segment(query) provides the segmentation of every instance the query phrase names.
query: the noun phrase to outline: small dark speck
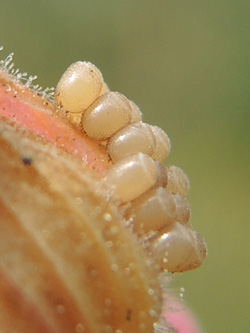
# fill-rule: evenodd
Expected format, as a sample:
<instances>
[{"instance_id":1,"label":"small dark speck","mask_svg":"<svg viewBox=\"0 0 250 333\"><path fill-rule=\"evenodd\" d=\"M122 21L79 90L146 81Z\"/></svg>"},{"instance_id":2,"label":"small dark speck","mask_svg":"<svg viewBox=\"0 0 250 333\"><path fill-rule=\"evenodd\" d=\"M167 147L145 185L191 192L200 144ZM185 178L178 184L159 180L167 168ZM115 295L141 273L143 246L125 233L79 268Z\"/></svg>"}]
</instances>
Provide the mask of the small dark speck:
<instances>
[{"instance_id":1,"label":"small dark speck","mask_svg":"<svg viewBox=\"0 0 250 333\"><path fill-rule=\"evenodd\" d=\"M23 164L29 166L32 164L32 159L29 157L22 157Z\"/></svg>"},{"instance_id":2,"label":"small dark speck","mask_svg":"<svg viewBox=\"0 0 250 333\"><path fill-rule=\"evenodd\" d=\"M131 320L132 311L129 307L126 312L126 320L129 321Z\"/></svg>"}]
</instances>

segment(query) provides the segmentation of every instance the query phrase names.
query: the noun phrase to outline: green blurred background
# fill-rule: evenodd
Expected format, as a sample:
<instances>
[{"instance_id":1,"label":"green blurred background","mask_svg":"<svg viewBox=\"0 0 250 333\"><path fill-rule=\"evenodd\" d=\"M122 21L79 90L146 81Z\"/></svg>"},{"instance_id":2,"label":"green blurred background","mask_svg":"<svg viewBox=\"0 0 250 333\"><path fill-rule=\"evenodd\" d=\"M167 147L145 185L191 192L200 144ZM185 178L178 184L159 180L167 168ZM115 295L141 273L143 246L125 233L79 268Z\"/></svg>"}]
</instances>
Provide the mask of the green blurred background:
<instances>
[{"instance_id":1,"label":"green blurred background","mask_svg":"<svg viewBox=\"0 0 250 333\"><path fill-rule=\"evenodd\" d=\"M249 115L250 99L250 0L244 0L173 0L89 0L85 1L45 0L36 1L0 0L0 44L6 48L1 53L1 59L14 50L16 67L31 74L38 74L40 84L44 86L55 86L62 72L75 60L89 60L99 67L111 89L122 92L141 107L146 122L159 125L168 133L172 141L172 152L167 162L182 167L189 176L191 183L191 189L188 197L192 207L192 224L206 238L209 249L208 258L202 267L176 278L176 287L185 287L185 300L196 313L206 332L250 332L250 198L249 194L250 178L250 119Z\"/></svg>"}]
</instances>

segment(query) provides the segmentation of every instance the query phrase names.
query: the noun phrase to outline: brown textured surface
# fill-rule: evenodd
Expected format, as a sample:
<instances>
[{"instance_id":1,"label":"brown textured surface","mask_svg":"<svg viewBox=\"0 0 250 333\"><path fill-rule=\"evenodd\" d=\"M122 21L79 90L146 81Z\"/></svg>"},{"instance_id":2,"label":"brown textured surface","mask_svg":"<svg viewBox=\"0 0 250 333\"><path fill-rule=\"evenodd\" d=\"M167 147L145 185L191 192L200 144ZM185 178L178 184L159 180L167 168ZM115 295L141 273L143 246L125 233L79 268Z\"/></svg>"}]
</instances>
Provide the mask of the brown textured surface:
<instances>
[{"instance_id":1,"label":"brown textured surface","mask_svg":"<svg viewBox=\"0 0 250 333\"><path fill-rule=\"evenodd\" d=\"M26 129L21 129L1 118L0 128L0 297L1 312L0 317L1 333L17 332L22 333L37 332L46 333L83 332L96 333L105 332L106 326L129 333L138 332L140 325L145 325L145 332L153 332L152 324L157 320L148 313L161 310L156 280L156 274L147 263L145 256L136 239L125 227L115 204L110 197L110 192L102 182L99 176L84 166L80 159L37 137Z\"/></svg>"}]
</instances>

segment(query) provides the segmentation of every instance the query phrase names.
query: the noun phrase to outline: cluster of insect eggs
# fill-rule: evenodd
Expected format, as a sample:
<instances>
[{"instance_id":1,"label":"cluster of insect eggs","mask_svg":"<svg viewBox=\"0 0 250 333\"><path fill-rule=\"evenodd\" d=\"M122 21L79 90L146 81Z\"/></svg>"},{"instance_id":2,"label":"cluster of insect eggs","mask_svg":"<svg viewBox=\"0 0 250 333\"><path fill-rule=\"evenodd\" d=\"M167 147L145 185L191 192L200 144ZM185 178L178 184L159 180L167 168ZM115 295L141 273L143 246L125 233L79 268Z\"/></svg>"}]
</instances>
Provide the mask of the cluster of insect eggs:
<instances>
[{"instance_id":1,"label":"cluster of insect eggs","mask_svg":"<svg viewBox=\"0 0 250 333\"><path fill-rule=\"evenodd\" d=\"M146 249L161 269L173 272L179 272L194 268L201 264L206 254L206 246L200 235L194 231L189 223L190 215L190 207L188 202L185 198L189 188L189 181L182 169L174 166L167 167L162 164L170 152L170 141L166 133L158 127L142 122L142 114L137 106L120 93L110 91L97 67L91 63L79 61L71 65L62 76L57 85L55 95L55 101L67 114L72 123L79 125L88 136L105 146L112 161L112 166L106 171L104 178L113 188L122 205L129 204L124 217L131 222L134 230L143 241L148 239Z\"/></svg>"}]
</instances>

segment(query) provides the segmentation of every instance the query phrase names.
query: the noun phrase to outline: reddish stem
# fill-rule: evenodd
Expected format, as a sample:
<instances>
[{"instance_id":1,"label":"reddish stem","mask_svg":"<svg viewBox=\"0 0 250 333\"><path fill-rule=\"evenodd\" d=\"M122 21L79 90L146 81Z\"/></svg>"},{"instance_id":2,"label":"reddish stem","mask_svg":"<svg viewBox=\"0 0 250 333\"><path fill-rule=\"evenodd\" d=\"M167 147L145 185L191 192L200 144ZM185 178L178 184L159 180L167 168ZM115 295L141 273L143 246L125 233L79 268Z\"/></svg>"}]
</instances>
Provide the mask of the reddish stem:
<instances>
[{"instance_id":1,"label":"reddish stem","mask_svg":"<svg viewBox=\"0 0 250 333\"><path fill-rule=\"evenodd\" d=\"M48 142L50 142L83 160L89 166L99 172L103 172L109 164L107 155L104 150L91 140L78 128L70 123L63 112L57 108L45 99L39 96L20 83L13 80L0 70L0 117L9 120L19 127L25 128L32 133Z\"/></svg>"}]
</instances>

